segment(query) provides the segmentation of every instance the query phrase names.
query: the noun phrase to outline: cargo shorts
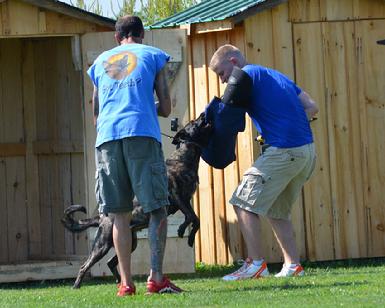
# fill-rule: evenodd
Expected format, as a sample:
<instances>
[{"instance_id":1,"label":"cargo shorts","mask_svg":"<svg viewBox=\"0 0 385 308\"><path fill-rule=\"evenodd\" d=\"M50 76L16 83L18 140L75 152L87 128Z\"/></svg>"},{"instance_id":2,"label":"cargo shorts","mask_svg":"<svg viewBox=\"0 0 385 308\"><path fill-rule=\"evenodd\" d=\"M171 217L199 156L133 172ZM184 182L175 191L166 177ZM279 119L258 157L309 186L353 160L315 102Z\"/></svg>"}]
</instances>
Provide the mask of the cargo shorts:
<instances>
[{"instance_id":1,"label":"cargo shorts","mask_svg":"<svg viewBox=\"0 0 385 308\"><path fill-rule=\"evenodd\" d=\"M129 137L104 143L96 148L96 183L95 187L96 199L99 205L99 212L104 214L113 213L131 212L133 209L133 200L135 196L143 208L144 212L147 213L169 204L168 197L168 184L167 175L163 152L160 144L156 139L149 137Z\"/></svg>"},{"instance_id":2,"label":"cargo shorts","mask_svg":"<svg viewBox=\"0 0 385 308\"><path fill-rule=\"evenodd\" d=\"M233 194L230 203L245 210L270 218L290 220L291 216L291 212L292 206L297 199L305 182L309 179L315 167L316 160L315 147L313 143L302 146L293 148L280 148L269 146L266 150L244 174L241 182Z\"/></svg>"}]
</instances>

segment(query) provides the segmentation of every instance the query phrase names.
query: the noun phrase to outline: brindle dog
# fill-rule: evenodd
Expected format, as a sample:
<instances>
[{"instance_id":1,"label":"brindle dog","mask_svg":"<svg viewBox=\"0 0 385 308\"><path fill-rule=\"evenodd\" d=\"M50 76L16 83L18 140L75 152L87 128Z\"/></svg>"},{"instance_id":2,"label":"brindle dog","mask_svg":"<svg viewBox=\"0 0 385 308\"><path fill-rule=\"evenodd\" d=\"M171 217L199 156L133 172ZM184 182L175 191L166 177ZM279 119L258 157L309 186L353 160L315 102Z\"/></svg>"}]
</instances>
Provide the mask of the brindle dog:
<instances>
[{"instance_id":1,"label":"brindle dog","mask_svg":"<svg viewBox=\"0 0 385 308\"><path fill-rule=\"evenodd\" d=\"M182 238L187 227L191 224L192 226L188 239L188 245L192 247L195 239L195 235L200 226L199 219L196 215L191 205L190 201L198 185L198 171L199 163L202 147L207 146L213 129L211 123L206 122L204 112L197 119L191 121L174 136L172 143L178 147L166 161L169 192L169 200L170 204L167 209L168 215L172 215L180 209L185 216L185 221L178 227L178 236ZM85 273L108 252L113 245L112 232L113 220L113 216L100 215L90 218L78 220L74 220L72 213L79 211L86 213L85 207L77 205L73 205L65 210L64 216L61 220L66 229L72 232L80 232L85 230L90 227L98 227L91 251L89 257L81 267L73 287L79 288ZM133 217L130 226L131 226L133 242L132 251L134 251L137 245L137 239L136 232L148 227L149 219L149 214L144 213L139 203L134 201ZM118 261L116 255L106 263L119 283L120 277L117 269Z\"/></svg>"}]
</instances>

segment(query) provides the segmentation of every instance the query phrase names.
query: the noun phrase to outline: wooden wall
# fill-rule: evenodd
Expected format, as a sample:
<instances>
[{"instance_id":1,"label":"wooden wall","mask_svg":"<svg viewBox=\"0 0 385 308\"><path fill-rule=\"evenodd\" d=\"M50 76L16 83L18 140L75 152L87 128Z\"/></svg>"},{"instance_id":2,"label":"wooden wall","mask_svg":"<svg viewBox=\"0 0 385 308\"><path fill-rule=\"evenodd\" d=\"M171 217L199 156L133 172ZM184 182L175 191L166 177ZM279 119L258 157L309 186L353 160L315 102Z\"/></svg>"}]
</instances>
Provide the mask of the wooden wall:
<instances>
[{"instance_id":1,"label":"wooden wall","mask_svg":"<svg viewBox=\"0 0 385 308\"><path fill-rule=\"evenodd\" d=\"M33 259L56 259L75 254L85 254L87 250L86 239L82 235L74 236L65 232L60 222L64 208L71 204L84 202L83 129L81 103L81 73L75 70L72 62L70 38L50 38L48 39L0 39L0 46L0 110L0 211L2 212L0 226L0 263L5 264L23 262Z\"/></svg>"},{"instance_id":2,"label":"wooden wall","mask_svg":"<svg viewBox=\"0 0 385 308\"><path fill-rule=\"evenodd\" d=\"M241 257L244 253L244 247L239 229L236 223L236 217L231 205L227 202L236 186L241 176L252 161L251 123L248 118L245 132L239 135L237 150L238 161L233 163L223 171L211 168L206 163L201 162L199 173L200 181L199 190L194 199L194 206L201 219L201 226L200 231L196 238L196 260L211 263L225 264ZM215 32L207 34L200 34L191 36L189 49L190 55L189 73L190 77L190 118L196 118L204 109L207 103L215 96L220 96L224 88L216 76L208 67L212 55L219 46L228 43L236 45L244 51L244 35L243 28L238 28L231 31Z\"/></svg>"},{"instance_id":3,"label":"wooden wall","mask_svg":"<svg viewBox=\"0 0 385 308\"><path fill-rule=\"evenodd\" d=\"M385 256L385 221L383 188L385 184L385 167L383 158L385 114L385 86L383 60L384 46L376 45L376 40L385 39L385 5L384 1L345 0L341 1L323 0L290 0L289 2L250 17L233 30L190 35L190 93L192 117L197 116L214 94L219 95L224 88L207 66L215 49L225 43L230 42L244 51L249 61L278 69L293 79L320 104L319 120L312 123L318 157L317 166L313 177L305 186L303 194L294 207L293 216L297 243L302 259L323 260ZM201 184L194 203L201 220L201 230L196 247L197 261L225 264L241 257L247 256L232 208L228 201L243 172L259 154L259 147L252 139L255 134L249 121L247 129L238 139L238 160L223 171L212 169L202 162L200 169ZM270 262L282 261L281 254L268 224L264 223L262 233L266 258Z\"/></svg>"},{"instance_id":4,"label":"wooden wall","mask_svg":"<svg viewBox=\"0 0 385 308\"><path fill-rule=\"evenodd\" d=\"M19 0L7 0L3 1L0 1L0 36L8 37L11 36L33 36L56 35L60 35L104 31L110 31L111 29L83 20L70 17L66 15L46 10Z\"/></svg>"}]
</instances>

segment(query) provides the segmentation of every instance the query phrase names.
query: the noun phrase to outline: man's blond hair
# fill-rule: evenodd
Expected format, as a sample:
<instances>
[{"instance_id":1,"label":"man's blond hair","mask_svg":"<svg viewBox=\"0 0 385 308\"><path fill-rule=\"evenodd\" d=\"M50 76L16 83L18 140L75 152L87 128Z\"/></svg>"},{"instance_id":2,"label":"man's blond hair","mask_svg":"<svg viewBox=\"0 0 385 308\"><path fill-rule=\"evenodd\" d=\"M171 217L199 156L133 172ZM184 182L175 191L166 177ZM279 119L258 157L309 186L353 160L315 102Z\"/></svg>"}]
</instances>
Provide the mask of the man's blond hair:
<instances>
[{"instance_id":1,"label":"man's blond hair","mask_svg":"<svg viewBox=\"0 0 385 308\"><path fill-rule=\"evenodd\" d=\"M228 61L231 57L235 57L240 62L244 62L245 60L244 56L238 48L230 44L226 44L218 48L214 54L213 55L211 59L209 67L213 70L220 64L227 59Z\"/></svg>"}]
</instances>

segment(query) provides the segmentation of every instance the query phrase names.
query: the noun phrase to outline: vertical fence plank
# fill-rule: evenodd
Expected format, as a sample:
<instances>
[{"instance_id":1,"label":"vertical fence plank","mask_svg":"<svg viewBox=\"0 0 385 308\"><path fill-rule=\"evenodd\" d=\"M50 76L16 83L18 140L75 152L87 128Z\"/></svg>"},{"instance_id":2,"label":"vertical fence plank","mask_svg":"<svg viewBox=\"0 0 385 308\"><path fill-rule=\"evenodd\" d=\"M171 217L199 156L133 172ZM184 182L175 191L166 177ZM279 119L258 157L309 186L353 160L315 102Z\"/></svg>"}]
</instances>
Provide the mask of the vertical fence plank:
<instances>
[{"instance_id":1,"label":"vertical fence plank","mask_svg":"<svg viewBox=\"0 0 385 308\"><path fill-rule=\"evenodd\" d=\"M320 2L320 10L321 20L342 20L351 19L354 13L354 9L353 2L352 0L337 0L339 1L331 0L323 0L321 1Z\"/></svg>"},{"instance_id":2,"label":"vertical fence plank","mask_svg":"<svg viewBox=\"0 0 385 308\"><path fill-rule=\"evenodd\" d=\"M0 156L0 210L2 214L0 217L0 263L8 263L8 236L7 219L8 215L6 195L6 171L5 158ZM3 113L4 108L5 100L3 96L3 91L4 83L3 81L6 77L3 70L0 70L0 129L0 142L5 142L4 130L5 116L4 111ZM3 40L0 40L0 66L3 67L3 62L5 61L5 57L3 53L3 47L4 43Z\"/></svg>"},{"instance_id":3,"label":"vertical fence plank","mask_svg":"<svg viewBox=\"0 0 385 308\"><path fill-rule=\"evenodd\" d=\"M251 63L258 64L273 68L275 67L275 62L274 55L275 51L273 37L273 18L272 9L261 13L250 18L245 21L246 53L247 60ZM277 262L282 260L282 258L278 244L273 233L270 224L263 217L261 220L262 230L264 240L263 245L263 253L266 259L270 262ZM254 145L254 154L258 156L259 150L259 146L256 142Z\"/></svg>"},{"instance_id":4,"label":"vertical fence plank","mask_svg":"<svg viewBox=\"0 0 385 308\"><path fill-rule=\"evenodd\" d=\"M366 240L369 257L385 256L385 211L384 207L385 201L383 190L385 183L385 163L384 159L385 143L384 133L385 129L385 96L384 89L385 79L381 63L383 58L384 46L376 44L376 41L385 37L385 20L379 20L371 21L367 20L356 23L358 49L359 75L359 99L361 103L360 108L361 134L362 149L364 157L362 164L364 176L364 200L366 215Z\"/></svg>"},{"instance_id":5,"label":"vertical fence plank","mask_svg":"<svg viewBox=\"0 0 385 308\"><path fill-rule=\"evenodd\" d=\"M216 262L219 264L227 264L228 262L227 251L228 247L226 239L227 239L226 222L226 202L223 189L224 185L224 175L223 170L212 168L213 180L212 178L213 199L214 219L215 233L214 242L210 244L215 246L216 256ZM216 74L210 69L208 69L208 81L209 101L215 96L220 97L219 86L219 80ZM217 42L216 33L212 33L207 35L206 36L206 50L207 66L208 66L213 55L217 48Z\"/></svg>"},{"instance_id":6,"label":"vertical fence plank","mask_svg":"<svg viewBox=\"0 0 385 308\"><path fill-rule=\"evenodd\" d=\"M274 57L274 68L283 73L293 80L295 80L294 65L293 43L292 40L293 36L291 23L288 21L289 17L289 4L285 3L272 9L272 33ZM305 231L303 211L303 199L301 195L293 205L292 216L292 220L297 246L301 259L306 259L306 252Z\"/></svg>"},{"instance_id":7,"label":"vertical fence plank","mask_svg":"<svg viewBox=\"0 0 385 308\"><path fill-rule=\"evenodd\" d=\"M224 169L224 187L223 187L226 205L227 230L228 254L228 262L231 262L240 258L244 255L242 242L243 242L242 236L239 228L237 218L232 205L228 202L239 181L238 170L238 162L234 162ZM217 38L217 48L225 44L231 43L231 39L230 34L228 31L218 33ZM220 84L219 93L222 95L224 91L226 84Z\"/></svg>"},{"instance_id":8,"label":"vertical fence plank","mask_svg":"<svg viewBox=\"0 0 385 308\"><path fill-rule=\"evenodd\" d=\"M331 201L329 153L327 123L327 106L328 102L325 101L325 95L327 91L324 79L324 64L322 52L322 45L321 26L318 22L313 24L300 24L294 25L294 42L297 83L317 101L320 107L319 120L312 125L316 147L318 154L318 159L316 169L312 178L305 186L304 191L305 222L306 226L307 255L310 260L329 260L334 258L333 227Z\"/></svg>"},{"instance_id":9,"label":"vertical fence plank","mask_svg":"<svg viewBox=\"0 0 385 308\"><path fill-rule=\"evenodd\" d=\"M29 41L23 43L23 50L24 50L22 75L23 83L23 102L25 127L26 157L26 173L27 205L28 222L29 244L29 256L32 258L38 258L41 254L41 241L40 218L39 193L39 187L38 160L36 156L33 152L33 143L36 139L36 105L34 63L34 52L33 43Z\"/></svg>"},{"instance_id":10,"label":"vertical fence plank","mask_svg":"<svg viewBox=\"0 0 385 308\"><path fill-rule=\"evenodd\" d=\"M213 204L212 175L212 169L209 165L202 161L201 161L199 169L199 177L200 181L199 188L199 213L201 218L200 227L200 232L205 235L206 240L201 242L201 257L203 262L212 263L216 263L215 242L215 234L214 217ZM203 112L209 99L209 92L207 84L208 79L207 72L206 45L205 35L197 35L194 39L194 77L196 93L195 94L195 108L196 116Z\"/></svg>"},{"instance_id":11,"label":"vertical fence plank","mask_svg":"<svg viewBox=\"0 0 385 308\"><path fill-rule=\"evenodd\" d=\"M323 0L290 0L289 3L289 17L290 21L295 22L302 22L320 20L320 1L325 1Z\"/></svg>"},{"instance_id":12,"label":"vertical fence plank","mask_svg":"<svg viewBox=\"0 0 385 308\"><path fill-rule=\"evenodd\" d=\"M55 119L53 111L54 105L51 100L54 96L50 84L52 78L51 68L49 64L53 62L53 41L42 39L36 41L34 45L35 81L36 95L39 99L36 100L36 136L37 140L52 140L53 133L52 124ZM40 203L40 221L44 222L41 226L41 238L42 258L47 258L53 254L53 241L52 210L52 204L57 199L53 199L55 188L55 183L52 174L54 166L49 156L41 154L38 158L39 189Z\"/></svg>"},{"instance_id":13,"label":"vertical fence plank","mask_svg":"<svg viewBox=\"0 0 385 308\"><path fill-rule=\"evenodd\" d=\"M335 258L339 259L346 258L356 258L365 256L365 232L362 183L362 175L360 165L362 158L360 154L360 137L359 112L358 89L358 71L355 54L351 51L355 50L354 22L345 22L343 23L326 23L322 25L324 41L325 81L328 91L330 104L327 110L329 147L331 192L332 202L335 251ZM336 67L344 68L336 71Z\"/></svg>"},{"instance_id":14,"label":"vertical fence plank","mask_svg":"<svg viewBox=\"0 0 385 308\"><path fill-rule=\"evenodd\" d=\"M194 41L192 37L187 41L188 55L188 63L189 85L189 89L190 93L189 97L189 101L190 119L196 118L195 97L195 76L194 71L195 73L194 64ZM201 247L201 233L198 231L195 237L194 247L195 253L195 257L197 262L202 262ZM199 186L197 191L194 195L192 201L195 213L200 217L199 208Z\"/></svg>"},{"instance_id":15,"label":"vertical fence plank","mask_svg":"<svg viewBox=\"0 0 385 308\"><path fill-rule=\"evenodd\" d=\"M27 217L25 202L26 198L25 189L25 157L9 157L4 159L5 163L6 192L7 214L8 238L8 253L10 262L18 262L25 261L28 256L28 240ZM24 142L23 107L22 96L22 92L14 89L22 89L21 60L21 53L22 49L21 40L8 40L3 44L1 52L3 57L2 70L3 75L2 82L2 92L4 120L4 142Z\"/></svg>"}]
</instances>

